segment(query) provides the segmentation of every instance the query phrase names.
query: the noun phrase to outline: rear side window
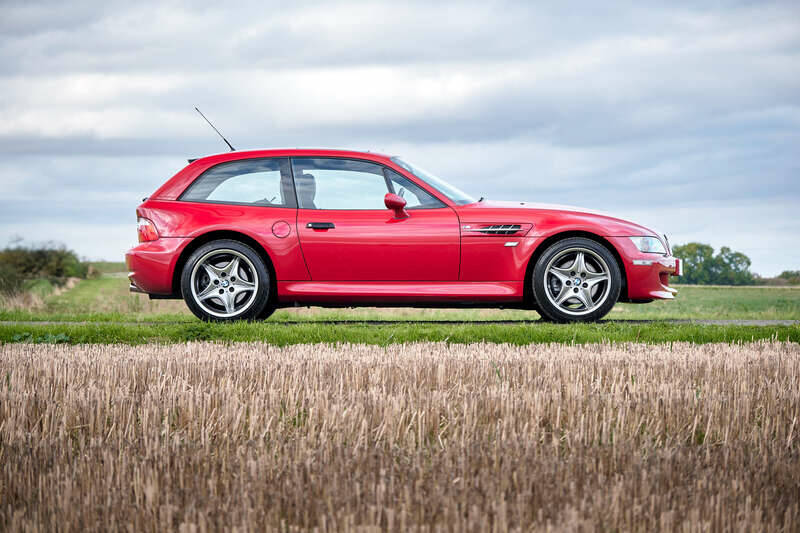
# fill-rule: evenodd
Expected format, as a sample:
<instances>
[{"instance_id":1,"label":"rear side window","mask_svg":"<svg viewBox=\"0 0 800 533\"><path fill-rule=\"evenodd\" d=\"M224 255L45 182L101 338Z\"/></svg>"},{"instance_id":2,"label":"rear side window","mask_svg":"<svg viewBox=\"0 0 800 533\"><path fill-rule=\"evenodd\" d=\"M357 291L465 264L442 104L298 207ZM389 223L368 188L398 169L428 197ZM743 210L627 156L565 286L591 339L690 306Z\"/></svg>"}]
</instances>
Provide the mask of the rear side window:
<instances>
[{"instance_id":1,"label":"rear side window","mask_svg":"<svg viewBox=\"0 0 800 533\"><path fill-rule=\"evenodd\" d=\"M270 158L268 159L250 159L223 163L209 169L194 181L180 197L182 201L235 204L243 204L278 207L296 207L295 194L287 158Z\"/></svg>"}]
</instances>

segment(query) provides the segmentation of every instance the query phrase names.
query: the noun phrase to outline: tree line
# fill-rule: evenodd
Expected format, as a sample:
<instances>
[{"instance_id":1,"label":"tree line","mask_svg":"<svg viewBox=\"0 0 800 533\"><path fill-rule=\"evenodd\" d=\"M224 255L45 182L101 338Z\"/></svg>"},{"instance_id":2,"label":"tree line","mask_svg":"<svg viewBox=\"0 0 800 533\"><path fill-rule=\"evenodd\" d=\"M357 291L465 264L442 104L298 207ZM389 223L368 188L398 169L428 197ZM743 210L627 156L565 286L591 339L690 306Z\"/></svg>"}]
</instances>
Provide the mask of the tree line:
<instances>
[{"instance_id":1,"label":"tree line","mask_svg":"<svg viewBox=\"0 0 800 533\"><path fill-rule=\"evenodd\" d=\"M713 246L702 243L692 242L687 244L673 246L673 256L680 258L684 264L684 273L680 280L683 284L714 285L793 285L800 284L800 270L786 270L774 278L764 278L750 271L751 261L747 255L724 246L715 255Z\"/></svg>"}]
</instances>

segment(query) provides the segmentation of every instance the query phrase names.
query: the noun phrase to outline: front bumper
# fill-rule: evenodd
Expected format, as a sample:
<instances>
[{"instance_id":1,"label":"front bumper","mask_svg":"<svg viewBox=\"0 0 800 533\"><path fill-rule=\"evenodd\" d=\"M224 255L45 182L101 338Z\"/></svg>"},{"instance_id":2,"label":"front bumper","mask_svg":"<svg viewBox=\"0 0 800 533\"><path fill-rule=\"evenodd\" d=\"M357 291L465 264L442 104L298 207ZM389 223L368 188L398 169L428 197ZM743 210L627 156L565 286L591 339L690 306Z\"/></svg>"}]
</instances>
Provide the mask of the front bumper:
<instances>
[{"instance_id":1,"label":"front bumper","mask_svg":"<svg viewBox=\"0 0 800 533\"><path fill-rule=\"evenodd\" d=\"M677 290L669 286L669 277L674 276L679 276L683 274L683 265L680 259L670 256L640 252L628 237L610 237L609 239L619 252L624 265L627 282L627 299L633 301L645 301L655 299L674 299Z\"/></svg>"},{"instance_id":2,"label":"front bumper","mask_svg":"<svg viewBox=\"0 0 800 533\"><path fill-rule=\"evenodd\" d=\"M154 241L141 243L127 252L125 256L131 291L159 295L168 295L173 293L173 271L182 250L191 240L190 238L160 238Z\"/></svg>"}]
</instances>

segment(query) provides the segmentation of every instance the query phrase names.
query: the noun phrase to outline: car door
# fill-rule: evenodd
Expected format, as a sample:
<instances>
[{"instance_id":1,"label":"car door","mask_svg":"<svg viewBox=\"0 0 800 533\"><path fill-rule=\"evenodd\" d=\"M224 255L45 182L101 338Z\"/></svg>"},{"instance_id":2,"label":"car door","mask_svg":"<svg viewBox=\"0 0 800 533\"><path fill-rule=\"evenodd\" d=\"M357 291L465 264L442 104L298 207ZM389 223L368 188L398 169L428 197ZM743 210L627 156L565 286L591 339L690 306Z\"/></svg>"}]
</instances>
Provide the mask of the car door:
<instances>
[{"instance_id":1,"label":"car door","mask_svg":"<svg viewBox=\"0 0 800 533\"><path fill-rule=\"evenodd\" d=\"M458 280L460 245L458 217L453 210L406 178L376 163L352 159L316 157L292 158L292 167L298 200L297 229L303 254L313 281L407 281L430 282ZM400 193L406 198L409 217L399 218L383 204L386 192Z\"/></svg>"}]
</instances>

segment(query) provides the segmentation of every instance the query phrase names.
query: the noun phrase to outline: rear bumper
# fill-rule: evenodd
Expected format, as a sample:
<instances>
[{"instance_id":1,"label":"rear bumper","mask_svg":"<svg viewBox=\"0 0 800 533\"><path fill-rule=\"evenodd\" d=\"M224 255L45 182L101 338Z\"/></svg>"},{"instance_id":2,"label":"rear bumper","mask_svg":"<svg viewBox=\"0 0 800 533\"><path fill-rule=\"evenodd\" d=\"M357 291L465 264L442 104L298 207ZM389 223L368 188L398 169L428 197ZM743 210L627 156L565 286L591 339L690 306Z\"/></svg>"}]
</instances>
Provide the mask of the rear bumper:
<instances>
[{"instance_id":1,"label":"rear bumper","mask_svg":"<svg viewBox=\"0 0 800 533\"><path fill-rule=\"evenodd\" d=\"M190 238L161 238L154 241L142 243L128 251L125 256L129 279L131 285L129 289L133 292L166 295L172 294L173 290L172 284L174 268L182 250L191 240Z\"/></svg>"},{"instance_id":2,"label":"rear bumper","mask_svg":"<svg viewBox=\"0 0 800 533\"><path fill-rule=\"evenodd\" d=\"M611 237L609 239L619 251L622 258L627 279L627 291L629 300L674 299L677 290L669 286L669 277L682 275L683 266L680 259L674 257L640 252L628 238L622 237Z\"/></svg>"}]
</instances>

